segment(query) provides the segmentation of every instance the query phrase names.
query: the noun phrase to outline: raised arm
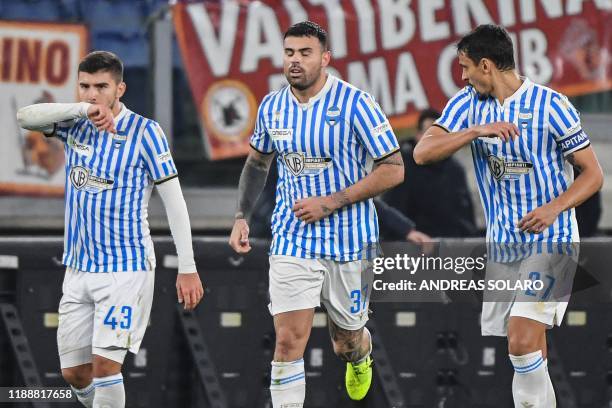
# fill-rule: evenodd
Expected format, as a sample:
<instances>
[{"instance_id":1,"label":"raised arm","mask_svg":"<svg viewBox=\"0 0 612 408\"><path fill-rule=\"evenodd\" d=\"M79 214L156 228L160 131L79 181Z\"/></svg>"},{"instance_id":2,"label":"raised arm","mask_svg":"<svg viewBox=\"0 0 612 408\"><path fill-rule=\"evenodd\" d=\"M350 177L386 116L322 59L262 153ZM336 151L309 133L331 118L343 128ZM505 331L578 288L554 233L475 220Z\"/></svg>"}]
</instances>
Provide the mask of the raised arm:
<instances>
[{"instance_id":1,"label":"raised arm","mask_svg":"<svg viewBox=\"0 0 612 408\"><path fill-rule=\"evenodd\" d=\"M518 128L514 124L506 122L497 122L489 124L473 127L455 132L451 132L438 125L431 126L425 133L413 151L413 155L415 162L419 165L429 164L446 159L478 137L498 137L505 141L518 137L519 133Z\"/></svg>"},{"instance_id":2,"label":"raised arm","mask_svg":"<svg viewBox=\"0 0 612 408\"><path fill-rule=\"evenodd\" d=\"M78 103L43 103L30 105L19 109L16 115L18 123L22 128L35 131L40 131L49 135L53 133L55 129L55 124L62 122L73 121L82 118L89 118L99 130L106 130L112 132L116 132L114 125L114 120L112 112L109 108L103 105L82 102Z\"/></svg>"},{"instance_id":3,"label":"raised arm","mask_svg":"<svg viewBox=\"0 0 612 408\"><path fill-rule=\"evenodd\" d=\"M249 230L247 221L252 214L255 204L265 185L270 167L275 155L272 153L263 153L251 148L240 177L238 188L238 199L237 208L234 225L230 237L229 244L237 253L245 253L251 250L248 238Z\"/></svg>"}]
</instances>

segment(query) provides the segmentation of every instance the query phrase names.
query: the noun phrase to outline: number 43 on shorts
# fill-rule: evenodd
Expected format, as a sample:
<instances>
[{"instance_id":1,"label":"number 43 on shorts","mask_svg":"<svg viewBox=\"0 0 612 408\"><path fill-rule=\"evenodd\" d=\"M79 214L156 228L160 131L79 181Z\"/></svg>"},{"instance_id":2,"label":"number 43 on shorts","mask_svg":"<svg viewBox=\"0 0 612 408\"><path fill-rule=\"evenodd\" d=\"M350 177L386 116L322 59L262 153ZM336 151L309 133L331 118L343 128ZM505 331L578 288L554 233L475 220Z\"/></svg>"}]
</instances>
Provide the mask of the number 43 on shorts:
<instances>
[{"instance_id":1,"label":"number 43 on shorts","mask_svg":"<svg viewBox=\"0 0 612 408\"><path fill-rule=\"evenodd\" d=\"M118 324L121 329L130 329L131 325L132 317L132 306L122 306L119 313L119 307L111 306L104 320L104 325L112 326L111 327L114 331ZM115 310L119 316L116 316Z\"/></svg>"}]
</instances>

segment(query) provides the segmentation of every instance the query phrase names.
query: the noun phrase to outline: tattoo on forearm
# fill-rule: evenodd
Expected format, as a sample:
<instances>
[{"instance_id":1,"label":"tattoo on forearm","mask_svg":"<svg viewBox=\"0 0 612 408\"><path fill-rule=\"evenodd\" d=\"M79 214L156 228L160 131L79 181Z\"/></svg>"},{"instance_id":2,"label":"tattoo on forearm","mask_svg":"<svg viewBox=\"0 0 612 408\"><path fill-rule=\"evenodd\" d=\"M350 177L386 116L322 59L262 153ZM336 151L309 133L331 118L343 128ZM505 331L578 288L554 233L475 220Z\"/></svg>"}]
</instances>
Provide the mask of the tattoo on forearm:
<instances>
[{"instance_id":1,"label":"tattoo on forearm","mask_svg":"<svg viewBox=\"0 0 612 408\"><path fill-rule=\"evenodd\" d=\"M351 204L351 202L346 191L345 190L341 190L332 194L332 198L339 208L341 208L347 205Z\"/></svg>"},{"instance_id":2,"label":"tattoo on forearm","mask_svg":"<svg viewBox=\"0 0 612 408\"><path fill-rule=\"evenodd\" d=\"M378 167L383 164L403 166L403 160L400 153L398 152L397 152L376 163Z\"/></svg>"},{"instance_id":3,"label":"tattoo on forearm","mask_svg":"<svg viewBox=\"0 0 612 408\"><path fill-rule=\"evenodd\" d=\"M265 161L253 156L249 156L242 171L238 187L238 207L235 219L242 218L246 218L250 217L259 196L264 188L269 169L269 162Z\"/></svg>"}]
</instances>

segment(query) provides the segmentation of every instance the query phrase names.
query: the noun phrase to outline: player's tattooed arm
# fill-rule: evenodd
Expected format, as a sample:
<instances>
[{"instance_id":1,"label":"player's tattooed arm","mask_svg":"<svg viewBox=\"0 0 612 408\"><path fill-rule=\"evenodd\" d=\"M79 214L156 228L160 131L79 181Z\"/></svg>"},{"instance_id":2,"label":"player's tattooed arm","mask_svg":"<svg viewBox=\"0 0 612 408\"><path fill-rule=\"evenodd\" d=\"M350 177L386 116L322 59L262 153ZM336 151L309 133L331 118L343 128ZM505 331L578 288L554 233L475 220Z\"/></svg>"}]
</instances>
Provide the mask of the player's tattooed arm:
<instances>
[{"instance_id":1,"label":"player's tattooed arm","mask_svg":"<svg viewBox=\"0 0 612 408\"><path fill-rule=\"evenodd\" d=\"M375 197L392 188L402 183L404 178L404 163L400 152L396 151L385 157L375 162L375 166L372 172L361 180L345 189L344 192L350 203L362 201Z\"/></svg>"},{"instance_id":2,"label":"player's tattooed arm","mask_svg":"<svg viewBox=\"0 0 612 408\"><path fill-rule=\"evenodd\" d=\"M335 193L333 193L331 197L335 204L336 204L337 208L341 208L351 203L349 198L346 192L346 190L342 190ZM334 210L332 209L328 209L330 214ZM323 207L326 208L328 207Z\"/></svg>"},{"instance_id":3,"label":"player's tattooed arm","mask_svg":"<svg viewBox=\"0 0 612 408\"><path fill-rule=\"evenodd\" d=\"M315 222L329 215L335 211L348 205L374 197L399 184L403 181L404 173L403 161L400 152L396 151L378 161L376 166L371 173L356 183L343 190L334 193L328 196L312 197L301 199L296 201L292 209L296 217L307 223Z\"/></svg>"},{"instance_id":4,"label":"player's tattooed arm","mask_svg":"<svg viewBox=\"0 0 612 408\"><path fill-rule=\"evenodd\" d=\"M238 200L237 211L235 215L235 219L249 218L260 195L265 185L270 167L275 154L264 154L251 149L246 161L240 177L238 188Z\"/></svg>"},{"instance_id":5,"label":"player's tattooed arm","mask_svg":"<svg viewBox=\"0 0 612 408\"><path fill-rule=\"evenodd\" d=\"M385 158L381 160L376 162L376 166L387 165L398 166L402 166L403 168L403 160L400 153L399 152L390 155Z\"/></svg>"}]
</instances>

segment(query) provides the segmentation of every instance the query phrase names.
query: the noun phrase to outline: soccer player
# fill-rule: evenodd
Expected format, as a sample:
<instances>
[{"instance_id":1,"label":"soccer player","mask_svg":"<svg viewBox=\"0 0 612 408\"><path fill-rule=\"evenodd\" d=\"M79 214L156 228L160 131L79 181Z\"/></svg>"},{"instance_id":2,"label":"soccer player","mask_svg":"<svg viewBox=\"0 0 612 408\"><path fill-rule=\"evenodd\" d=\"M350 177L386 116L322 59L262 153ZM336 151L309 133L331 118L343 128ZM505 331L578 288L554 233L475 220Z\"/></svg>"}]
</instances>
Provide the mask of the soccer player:
<instances>
[{"instance_id":1,"label":"soccer player","mask_svg":"<svg viewBox=\"0 0 612 408\"><path fill-rule=\"evenodd\" d=\"M555 254L566 245L580 241L573 209L601 188L603 179L602 172L587 135L583 131L578 113L565 96L551 89L534 83L517 73L513 56L513 45L506 31L501 26L481 25L458 42L458 59L466 86L449 101L439 119L428 130L414 150L414 158L418 164L435 162L450 156L465 145L471 145L478 186L487 222L487 242L493 243L495 262L489 262L488 266L503 265L524 279L536 274L558 275L564 267ZM537 293L517 293L515 302L484 302L481 323L483 335L507 336L510 359L515 371L512 389L515 407L551 408L556 406L554 391L547 371L545 330L562 321L567 304L559 299L549 301L545 294L531 302L524 301L525 295L532 296ZM572 164L581 169L581 174L574 180ZM521 254L526 245L533 254Z\"/></svg>"},{"instance_id":2,"label":"soccer player","mask_svg":"<svg viewBox=\"0 0 612 408\"><path fill-rule=\"evenodd\" d=\"M125 395L121 368L127 350L137 354L149 320L153 295L155 257L147 220L147 206L154 184L164 202L179 261L176 285L179 302L183 302L186 309L192 310L203 297L203 288L195 265L188 214L167 140L158 124L129 110L120 100L126 89L123 79L123 65L119 58L110 52L96 51L86 56L78 66L78 90L80 103L47 103L28 106L17 111L18 121L23 128L40 131L63 140L66 154L65 233L63 263L67 267L63 284L63 295L59 305L58 348L63 378L72 386L80 402L87 407L125 407Z\"/></svg>"},{"instance_id":3,"label":"soccer player","mask_svg":"<svg viewBox=\"0 0 612 408\"><path fill-rule=\"evenodd\" d=\"M249 154L239 181L238 210L229 243L239 254L250 251L248 220L265 182L270 165L276 154L278 169L276 204L272 217L272 237L269 274L270 310L274 320L276 339L270 389L274 407L302 407L305 396L305 377L303 356L312 325L314 308L322 303L326 308L330 333L335 353L347 363L345 383L349 397L356 400L364 398L370 386L372 374L371 337L364 326L368 318L369 288L362 276L370 267L379 250L377 218L372 198L403 181L403 165L394 133L383 112L371 96L326 72L331 57L325 31L314 22L301 22L290 27L284 36L284 73L289 85L266 96L260 105Z\"/></svg>"}]
</instances>

